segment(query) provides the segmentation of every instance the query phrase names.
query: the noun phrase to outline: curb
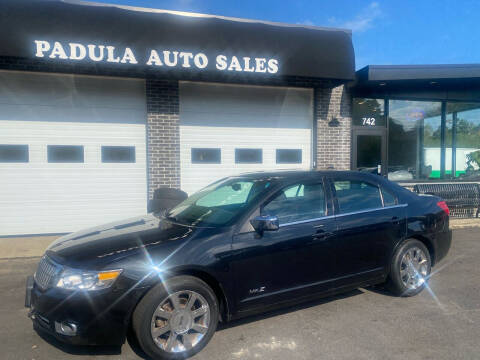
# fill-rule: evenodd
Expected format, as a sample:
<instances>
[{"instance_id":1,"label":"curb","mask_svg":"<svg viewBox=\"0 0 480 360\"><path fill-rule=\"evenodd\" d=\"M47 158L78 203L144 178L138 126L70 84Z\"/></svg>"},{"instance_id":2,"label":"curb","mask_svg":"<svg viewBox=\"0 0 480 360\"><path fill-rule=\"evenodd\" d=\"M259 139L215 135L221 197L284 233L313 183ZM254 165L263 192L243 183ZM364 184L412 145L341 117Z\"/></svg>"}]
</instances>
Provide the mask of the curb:
<instances>
[{"instance_id":1,"label":"curb","mask_svg":"<svg viewBox=\"0 0 480 360\"><path fill-rule=\"evenodd\" d=\"M473 219L450 219L450 229L454 230L457 229L475 228L479 228L480 226L480 218L475 218Z\"/></svg>"}]
</instances>

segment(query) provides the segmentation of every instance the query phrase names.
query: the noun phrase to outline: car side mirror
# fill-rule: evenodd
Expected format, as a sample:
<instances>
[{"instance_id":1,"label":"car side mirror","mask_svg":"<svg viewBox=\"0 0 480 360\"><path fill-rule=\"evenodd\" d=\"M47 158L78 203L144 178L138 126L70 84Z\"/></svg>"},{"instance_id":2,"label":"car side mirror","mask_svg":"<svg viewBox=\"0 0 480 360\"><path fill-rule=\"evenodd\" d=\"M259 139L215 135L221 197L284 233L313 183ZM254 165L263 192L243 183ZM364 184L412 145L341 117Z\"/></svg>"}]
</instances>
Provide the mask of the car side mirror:
<instances>
[{"instance_id":1,"label":"car side mirror","mask_svg":"<svg viewBox=\"0 0 480 360\"><path fill-rule=\"evenodd\" d=\"M279 229L279 221L277 216L267 215L259 215L261 216L257 216L250 220L251 225L252 225L256 232L257 232L261 234L265 231L275 231Z\"/></svg>"}]
</instances>

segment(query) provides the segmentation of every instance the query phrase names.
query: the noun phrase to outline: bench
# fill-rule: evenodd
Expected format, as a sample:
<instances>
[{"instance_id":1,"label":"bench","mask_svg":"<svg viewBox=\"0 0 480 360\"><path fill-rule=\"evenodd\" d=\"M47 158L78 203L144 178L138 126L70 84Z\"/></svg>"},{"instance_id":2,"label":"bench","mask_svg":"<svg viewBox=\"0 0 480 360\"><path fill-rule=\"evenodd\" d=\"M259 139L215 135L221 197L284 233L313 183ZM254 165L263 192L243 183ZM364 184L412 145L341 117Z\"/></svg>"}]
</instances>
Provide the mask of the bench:
<instances>
[{"instance_id":1,"label":"bench","mask_svg":"<svg viewBox=\"0 0 480 360\"><path fill-rule=\"evenodd\" d=\"M437 183L431 184L426 183L422 184L415 184L412 191L422 194L429 194L441 197L447 204L453 217L478 217L480 208L480 184L474 183Z\"/></svg>"}]
</instances>

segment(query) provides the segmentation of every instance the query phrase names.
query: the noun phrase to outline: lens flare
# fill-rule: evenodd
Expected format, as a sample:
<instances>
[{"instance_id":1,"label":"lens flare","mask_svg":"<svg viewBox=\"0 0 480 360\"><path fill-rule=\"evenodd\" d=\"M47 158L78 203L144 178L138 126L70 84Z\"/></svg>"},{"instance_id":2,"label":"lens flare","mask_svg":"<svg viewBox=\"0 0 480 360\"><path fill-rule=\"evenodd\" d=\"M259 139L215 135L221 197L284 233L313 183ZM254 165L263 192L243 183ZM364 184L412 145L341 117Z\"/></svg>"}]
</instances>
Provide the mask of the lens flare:
<instances>
[{"instance_id":1,"label":"lens flare","mask_svg":"<svg viewBox=\"0 0 480 360\"><path fill-rule=\"evenodd\" d=\"M163 276L164 272L163 265L170 259L179 251L190 242L190 239L184 242L173 251L161 261L157 264L154 263L150 254L146 246L142 246L143 244L141 240L142 239L138 239L139 247L142 251L145 257L146 261L146 269L150 270L123 294L118 298L111 304L97 315L95 318L96 319L104 315L109 311L117 304L121 301L147 279L152 276L158 276L160 280L165 286L165 282ZM187 234L181 237L186 237L189 233L188 231ZM165 288L170 295L170 291L165 287Z\"/></svg>"},{"instance_id":2,"label":"lens flare","mask_svg":"<svg viewBox=\"0 0 480 360\"><path fill-rule=\"evenodd\" d=\"M443 312L447 312L447 311L446 307L442 304L438 297L430 286L428 281L435 275L436 275L447 267L451 265L458 260L465 256L457 256L457 257L450 261L444 264L433 271L427 276L423 278L420 274L416 273L416 276L418 276L421 278L420 281L422 285L423 285L437 305Z\"/></svg>"}]
</instances>

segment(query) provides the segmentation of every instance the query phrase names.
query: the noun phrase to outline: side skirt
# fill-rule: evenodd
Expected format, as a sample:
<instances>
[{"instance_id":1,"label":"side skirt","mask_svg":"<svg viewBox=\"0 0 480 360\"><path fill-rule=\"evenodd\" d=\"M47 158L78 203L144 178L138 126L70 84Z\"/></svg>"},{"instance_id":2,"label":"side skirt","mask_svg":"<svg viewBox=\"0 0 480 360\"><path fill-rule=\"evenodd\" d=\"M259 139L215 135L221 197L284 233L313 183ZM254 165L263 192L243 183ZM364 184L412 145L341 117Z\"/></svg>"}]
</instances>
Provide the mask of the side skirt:
<instances>
[{"instance_id":1,"label":"side skirt","mask_svg":"<svg viewBox=\"0 0 480 360\"><path fill-rule=\"evenodd\" d=\"M386 278L385 276L379 276L368 280L355 283L332 289L324 292L311 294L279 302L273 303L267 306L260 306L237 312L229 317L229 320L234 320L248 316L260 314L294 305L300 304L314 300L336 295L360 288L371 286L385 282Z\"/></svg>"}]
</instances>

